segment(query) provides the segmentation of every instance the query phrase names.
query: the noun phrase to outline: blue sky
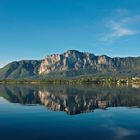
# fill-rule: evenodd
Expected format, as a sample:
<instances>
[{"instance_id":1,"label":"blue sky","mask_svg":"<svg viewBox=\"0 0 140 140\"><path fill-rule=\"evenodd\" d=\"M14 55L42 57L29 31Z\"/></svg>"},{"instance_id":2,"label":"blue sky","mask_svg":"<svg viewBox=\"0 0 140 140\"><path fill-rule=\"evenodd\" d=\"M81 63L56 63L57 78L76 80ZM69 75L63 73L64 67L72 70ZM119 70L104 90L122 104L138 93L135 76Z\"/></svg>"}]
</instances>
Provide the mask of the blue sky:
<instances>
[{"instance_id":1,"label":"blue sky","mask_svg":"<svg viewBox=\"0 0 140 140\"><path fill-rule=\"evenodd\" d=\"M10 62L15 60L28 59L42 59L46 56L53 53L60 53L64 52L69 49L75 49L81 51L85 51L93 53L97 55L104 54L111 56L140 56L140 10L139 6L140 4L140 0L0 0L0 67Z\"/></svg>"}]
</instances>

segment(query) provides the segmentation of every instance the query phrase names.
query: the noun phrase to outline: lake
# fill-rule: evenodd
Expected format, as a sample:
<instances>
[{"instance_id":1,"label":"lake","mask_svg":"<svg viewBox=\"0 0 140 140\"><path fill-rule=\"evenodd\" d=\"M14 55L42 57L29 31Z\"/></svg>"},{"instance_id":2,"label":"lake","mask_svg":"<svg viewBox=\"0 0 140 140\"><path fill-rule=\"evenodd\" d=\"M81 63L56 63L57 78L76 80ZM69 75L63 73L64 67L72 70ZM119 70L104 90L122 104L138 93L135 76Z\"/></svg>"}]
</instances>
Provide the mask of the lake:
<instances>
[{"instance_id":1,"label":"lake","mask_svg":"<svg viewBox=\"0 0 140 140\"><path fill-rule=\"evenodd\" d=\"M61 85L58 86L54 85L9 85L0 85L0 140L44 140L54 140L58 139L63 140L116 140L139 140L140 138L140 87L136 85L126 86L119 86L83 85L73 85L75 86Z\"/></svg>"}]
</instances>

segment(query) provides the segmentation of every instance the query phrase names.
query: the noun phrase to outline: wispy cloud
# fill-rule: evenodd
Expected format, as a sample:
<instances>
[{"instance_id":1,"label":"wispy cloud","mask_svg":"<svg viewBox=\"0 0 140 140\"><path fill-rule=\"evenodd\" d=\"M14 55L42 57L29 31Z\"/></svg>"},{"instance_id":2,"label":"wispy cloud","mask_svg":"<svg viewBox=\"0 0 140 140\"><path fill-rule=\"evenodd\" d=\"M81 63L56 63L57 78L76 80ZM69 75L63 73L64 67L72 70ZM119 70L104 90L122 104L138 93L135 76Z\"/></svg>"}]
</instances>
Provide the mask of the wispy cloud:
<instances>
[{"instance_id":1,"label":"wispy cloud","mask_svg":"<svg viewBox=\"0 0 140 140\"><path fill-rule=\"evenodd\" d=\"M114 37L121 37L130 35L134 35L137 34L137 31L132 29L124 28L126 27L121 26L121 24L117 23L113 22L115 23L112 23L112 31L113 31L111 35Z\"/></svg>"},{"instance_id":2,"label":"wispy cloud","mask_svg":"<svg viewBox=\"0 0 140 140\"><path fill-rule=\"evenodd\" d=\"M109 18L106 22L106 32L104 32L101 36L100 41L106 43L112 43L119 39L124 37L131 36L138 34L139 32L134 26L134 25L139 23L140 21L140 16L129 16L127 15L126 17L126 10L119 10L118 12L117 10L117 14L116 18L115 16L111 18ZM122 14L121 16L117 16L120 14Z\"/></svg>"}]
</instances>

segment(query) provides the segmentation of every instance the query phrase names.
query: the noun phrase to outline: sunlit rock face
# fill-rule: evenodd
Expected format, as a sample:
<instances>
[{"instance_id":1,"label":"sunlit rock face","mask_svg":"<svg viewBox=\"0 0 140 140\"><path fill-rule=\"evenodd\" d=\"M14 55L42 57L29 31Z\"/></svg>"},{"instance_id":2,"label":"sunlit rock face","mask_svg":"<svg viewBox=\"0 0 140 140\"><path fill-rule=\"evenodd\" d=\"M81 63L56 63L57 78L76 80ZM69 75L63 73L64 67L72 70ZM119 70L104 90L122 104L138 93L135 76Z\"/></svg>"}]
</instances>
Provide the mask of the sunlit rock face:
<instances>
[{"instance_id":1,"label":"sunlit rock face","mask_svg":"<svg viewBox=\"0 0 140 140\"><path fill-rule=\"evenodd\" d=\"M60 55L59 54L56 54L48 56L46 59L44 59L40 66L39 70L39 74L43 74L41 73L46 74L47 74L51 71L55 70L56 66L54 66L58 64L56 63L59 63L60 59Z\"/></svg>"},{"instance_id":2,"label":"sunlit rock face","mask_svg":"<svg viewBox=\"0 0 140 140\"><path fill-rule=\"evenodd\" d=\"M93 54L88 53L84 52L84 53L73 50L70 50L65 53L60 55L58 54L49 56L43 60L43 61L40 66L39 70L39 74L47 74L53 72L57 72L71 70L87 69L89 68L96 69L94 70L98 69L98 65L104 64L108 64L109 58L109 56L107 60L106 57L107 56L104 56L98 57Z\"/></svg>"},{"instance_id":3,"label":"sunlit rock face","mask_svg":"<svg viewBox=\"0 0 140 140\"><path fill-rule=\"evenodd\" d=\"M55 55L56 54L47 57L41 64L41 65L39 69L39 74L47 74L51 72L60 71L64 71L72 69L76 69L75 70L82 68L86 68L86 66L91 65L93 65L94 62L90 59L94 57L94 55L90 55L85 53L81 53L77 51L74 50L70 50L65 53L60 55L59 54Z\"/></svg>"},{"instance_id":4,"label":"sunlit rock face","mask_svg":"<svg viewBox=\"0 0 140 140\"><path fill-rule=\"evenodd\" d=\"M50 74L57 75L60 73L63 75L70 76L87 75L91 74L95 75L106 74L114 74L114 73L118 75L137 75L138 77L139 73L140 57L136 58L130 58L132 57L124 58L118 58L120 57L112 58L105 55L97 56L96 56L93 54L85 52L81 52L74 50L70 50L62 54L57 54L51 55L44 59L41 64L38 70L38 73L41 74Z\"/></svg>"}]
</instances>

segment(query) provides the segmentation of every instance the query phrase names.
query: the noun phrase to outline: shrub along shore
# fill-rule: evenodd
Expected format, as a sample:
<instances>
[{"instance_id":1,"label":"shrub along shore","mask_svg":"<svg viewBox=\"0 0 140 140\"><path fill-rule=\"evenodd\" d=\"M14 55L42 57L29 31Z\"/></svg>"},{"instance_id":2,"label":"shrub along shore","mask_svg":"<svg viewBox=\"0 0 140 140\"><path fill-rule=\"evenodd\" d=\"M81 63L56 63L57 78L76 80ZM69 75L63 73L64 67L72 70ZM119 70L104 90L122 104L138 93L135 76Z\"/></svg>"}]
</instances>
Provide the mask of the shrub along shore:
<instances>
[{"instance_id":1,"label":"shrub along shore","mask_svg":"<svg viewBox=\"0 0 140 140\"><path fill-rule=\"evenodd\" d=\"M18 83L23 84L21 83L28 84L93 84L91 83L96 84L129 84L133 83L136 84L140 84L140 78L138 77L128 77L130 78L126 77L81 77L77 78L70 79L64 78L62 78L58 79L60 78L52 79L54 78L48 79L44 79L34 80L28 79L16 80L8 79L0 80L1 85L2 84L13 83Z\"/></svg>"}]
</instances>

